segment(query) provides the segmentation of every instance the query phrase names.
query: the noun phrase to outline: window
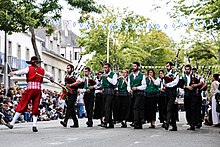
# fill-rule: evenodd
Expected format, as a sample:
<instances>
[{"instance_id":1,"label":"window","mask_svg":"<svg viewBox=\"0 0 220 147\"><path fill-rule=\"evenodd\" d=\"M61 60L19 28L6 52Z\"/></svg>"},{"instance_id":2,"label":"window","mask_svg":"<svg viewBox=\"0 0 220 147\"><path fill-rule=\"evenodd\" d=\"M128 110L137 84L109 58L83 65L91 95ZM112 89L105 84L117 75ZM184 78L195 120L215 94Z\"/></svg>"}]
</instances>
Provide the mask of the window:
<instances>
[{"instance_id":1,"label":"window","mask_svg":"<svg viewBox=\"0 0 220 147\"><path fill-rule=\"evenodd\" d=\"M30 51L27 47L26 49L26 60L29 60L30 58Z\"/></svg>"},{"instance_id":2,"label":"window","mask_svg":"<svg viewBox=\"0 0 220 147\"><path fill-rule=\"evenodd\" d=\"M61 73L61 69L59 69L58 80L58 82L60 82L62 77Z\"/></svg>"},{"instance_id":3,"label":"window","mask_svg":"<svg viewBox=\"0 0 220 147\"><path fill-rule=\"evenodd\" d=\"M8 41L8 56L12 56L12 42L10 41Z\"/></svg>"},{"instance_id":4,"label":"window","mask_svg":"<svg viewBox=\"0 0 220 147\"><path fill-rule=\"evenodd\" d=\"M50 48L48 49L53 50L53 41L50 40Z\"/></svg>"},{"instance_id":5,"label":"window","mask_svg":"<svg viewBox=\"0 0 220 147\"><path fill-rule=\"evenodd\" d=\"M74 55L75 58L73 59L78 60L79 58L79 53L77 52L75 52L75 57Z\"/></svg>"},{"instance_id":6,"label":"window","mask_svg":"<svg viewBox=\"0 0 220 147\"><path fill-rule=\"evenodd\" d=\"M48 67L47 64L44 64L44 68L47 72L48 71Z\"/></svg>"},{"instance_id":7,"label":"window","mask_svg":"<svg viewBox=\"0 0 220 147\"><path fill-rule=\"evenodd\" d=\"M55 79L55 67L52 66L52 73Z\"/></svg>"},{"instance_id":8,"label":"window","mask_svg":"<svg viewBox=\"0 0 220 147\"><path fill-rule=\"evenodd\" d=\"M17 58L20 59L21 59L21 45L17 44Z\"/></svg>"}]
</instances>

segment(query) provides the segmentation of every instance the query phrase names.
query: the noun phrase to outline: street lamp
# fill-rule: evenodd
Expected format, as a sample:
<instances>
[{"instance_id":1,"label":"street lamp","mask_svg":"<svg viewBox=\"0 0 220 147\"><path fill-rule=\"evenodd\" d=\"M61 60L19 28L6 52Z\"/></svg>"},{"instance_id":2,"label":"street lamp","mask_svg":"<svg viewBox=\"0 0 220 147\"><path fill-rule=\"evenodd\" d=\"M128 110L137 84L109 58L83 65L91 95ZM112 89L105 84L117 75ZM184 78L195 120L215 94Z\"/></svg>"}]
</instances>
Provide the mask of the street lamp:
<instances>
[{"instance_id":1,"label":"street lamp","mask_svg":"<svg viewBox=\"0 0 220 147\"><path fill-rule=\"evenodd\" d=\"M110 36L110 31L109 29L107 36L107 63L109 63L109 44L110 40L109 42Z\"/></svg>"}]
</instances>

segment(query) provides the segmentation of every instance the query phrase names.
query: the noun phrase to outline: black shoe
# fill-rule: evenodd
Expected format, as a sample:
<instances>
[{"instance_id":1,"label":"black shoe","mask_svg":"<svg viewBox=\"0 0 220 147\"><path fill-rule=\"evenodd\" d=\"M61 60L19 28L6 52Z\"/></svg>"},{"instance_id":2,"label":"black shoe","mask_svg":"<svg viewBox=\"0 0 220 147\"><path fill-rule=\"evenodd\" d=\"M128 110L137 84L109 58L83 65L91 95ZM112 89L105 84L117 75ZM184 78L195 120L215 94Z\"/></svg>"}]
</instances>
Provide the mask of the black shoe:
<instances>
[{"instance_id":1,"label":"black shoe","mask_svg":"<svg viewBox=\"0 0 220 147\"><path fill-rule=\"evenodd\" d=\"M33 126L32 128L33 132L38 132L37 127Z\"/></svg>"},{"instance_id":2,"label":"black shoe","mask_svg":"<svg viewBox=\"0 0 220 147\"><path fill-rule=\"evenodd\" d=\"M173 127L173 128L168 131L177 131L177 127Z\"/></svg>"},{"instance_id":3,"label":"black shoe","mask_svg":"<svg viewBox=\"0 0 220 147\"><path fill-rule=\"evenodd\" d=\"M86 123L87 127L93 127L93 123L88 121Z\"/></svg>"},{"instance_id":4,"label":"black shoe","mask_svg":"<svg viewBox=\"0 0 220 147\"><path fill-rule=\"evenodd\" d=\"M153 125L148 128L155 128L155 125Z\"/></svg>"},{"instance_id":5,"label":"black shoe","mask_svg":"<svg viewBox=\"0 0 220 147\"><path fill-rule=\"evenodd\" d=\"M200 124L195 127L198 129L199 129L203 126Z\"/></svg>"},{"instance_id":6,"label":"black shoe","mask_svg":"<svg viewBox=\"0 0 220 147\"><path fill-rule=\"evenodd\" d=\"M79 126L80 125L75 125L75 124L69 127L72 128L78 128Z\"/></svg>"},{"instance_id":7,"label":"black shoe","mask_svg":"<svg viewBox=\"0 0 220 147\"><path fill-rule=\"evenodd\" d=\"M102 122L101 127L105 127L106 128L107 127L107 123L103 123Z\"/></svg>"},{"instance_id":8,"label":"black shoe","mask_svg":"<svg viewBox=\"0 0 220 147\"><path fill-rule=\"evenodd\" d=\"M125 122L121 122L121 126L122 124L121 128L127 128L127 124Z\"/></svg>"},{"instance_id":9,"label":"black shoe","mask_svg":"<svg viewBox=\"0 0 220 147\"><path fill-rule=\"evenodd\" d=\"M146 121L145 120L141 120L141 124L146 124Z\"/></svg>"},{"instance_id":10,"label":"black shoe","mask_svg":"<svg viewBox=\"0 0 220 147\"><path fill-rule=\"evenodd\" d=\"M134 126L134 129L143 129L142 125L138 125L140 126Z\"/></svg>"},{"instance_id":11,"label":"black shoe","mask_svg":"<svg viewBox=\"0 0 220 147\"><path fill-rule=\"evenodd\" d=\"M132 127L134 127L134 123L133 122L129 125Z\"/></svg>"},{"instance_id":12,"label":"black shoe","mask_svg":"<svg viewBox=\"0 0 220 147\"><path fill-rule=\"evenodd\" d=\"M14 128L13 127L13 125L11 125L8 123L4 125L6 126L10 129Z\"/></svg>"},{"instance_id":13,"label":"black shoe","mask_svg":"<svg viewBox=\"0 0 220 147\"><path fill-rule=\"evenodd\" d=\"M169 125L168 123L164 123L163 127L166 131L167 129L168 131Z\"/></svg>"},{"instance_id":14,"label":"black shoe","mask_svg":"<svg viewBox=\"0 0 220 147\"><path fill-rule=\"evenodd\" d=\"M60 121L60 124L64 126L62 127L67 127L67 123L63 122L65 121Z\"/></svg>"},{"instance_id":15,"label":"black shoe","mask_svg":"<svg viewBox=\"0 0 220 147\"><path fill-rule=\"evenodd\" d=\"M165 124L164 121L161 127L164 128L165 128Z\"/></svg>"},{"instance_id":16,"label":"black shoe","mask_svg":"<svg viewBox=\"0 0 220 147\"><path fill-rule=\"evenodd\" d=\"M114 128L114 124L108 124L110 125L106 126L106 128Z\"/></svg>"},{"instance_id":17,"label":"black shoe","mask_svg":"<svg viewBox=\"0 0 220 147\"><path fill-rule=\"evenodd\" d=\"M186 130L195 130L195 127L193 126L189 126L191 127Z\"/></svg>"}]
</instances>

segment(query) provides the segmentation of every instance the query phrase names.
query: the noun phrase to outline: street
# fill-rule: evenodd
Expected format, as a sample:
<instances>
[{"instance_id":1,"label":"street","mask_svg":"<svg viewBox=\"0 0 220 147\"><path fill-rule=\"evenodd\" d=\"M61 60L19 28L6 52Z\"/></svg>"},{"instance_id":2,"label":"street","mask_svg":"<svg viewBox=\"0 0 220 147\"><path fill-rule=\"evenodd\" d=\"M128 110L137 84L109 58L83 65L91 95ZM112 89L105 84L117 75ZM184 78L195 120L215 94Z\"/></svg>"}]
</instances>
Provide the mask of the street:
<instances>
[{"instance_id":1,"label":"street","mask_svg":"<svg viewBox=\"0 0 220 147\"><path fill-rule=\"evenodd\" d=\"M15 124L14 128L10 130L4 126L0 125L0 147L43 147L54 147L58 146L67 147L71 146L78 147L84 146L95 147L104 147L112 146L116 147L133 146L152 146L175 147L179 146L200 147L219 147L219 143L220 135L219 133L220 129L214 127L204 126L200 129L195 131L191 131L185 130L189 127L185 123L185 113L180 111L180 122L178 122L178 131L176 132L165 131L161 126L157 120L156 129L149 129L149 124L144 124L144 129L140 130L135 130L129 126L128 128L121 128L119 123L116 125L114 129L107 129L96 126L99 124L99 120L94 120L94 127L88 129L85 124L86 120L85 118L79 120L80 124L80 128L71 128L68 126L72 125L72 120L70 120L67 128L62 127L59 123L59 120L43 122L37 122L39 132L35 133L32 132L32 122Z\"/></svg>"}]
</instances>

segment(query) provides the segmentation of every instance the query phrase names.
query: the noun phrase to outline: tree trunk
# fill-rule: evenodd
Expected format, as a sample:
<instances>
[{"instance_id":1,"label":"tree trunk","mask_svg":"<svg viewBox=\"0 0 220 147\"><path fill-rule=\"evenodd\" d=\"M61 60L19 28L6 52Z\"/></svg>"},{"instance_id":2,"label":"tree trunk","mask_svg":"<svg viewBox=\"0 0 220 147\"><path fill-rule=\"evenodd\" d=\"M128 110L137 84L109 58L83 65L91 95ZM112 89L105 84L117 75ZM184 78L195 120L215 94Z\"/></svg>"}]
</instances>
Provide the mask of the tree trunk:
<instances>
[{"instance_id":1,"label":"tree trunk","mask_svg":"<svg viewBox=\"0 0 220 147\"><path fill-rule=\"evenodd\" d=\"M31 33L31 40L34 51L36 57L37 56L40 61L41 59L41 58L37 48L36 39L34 29L35 28L31 27L29 29Z\"/></svg>"}]
</instances>

